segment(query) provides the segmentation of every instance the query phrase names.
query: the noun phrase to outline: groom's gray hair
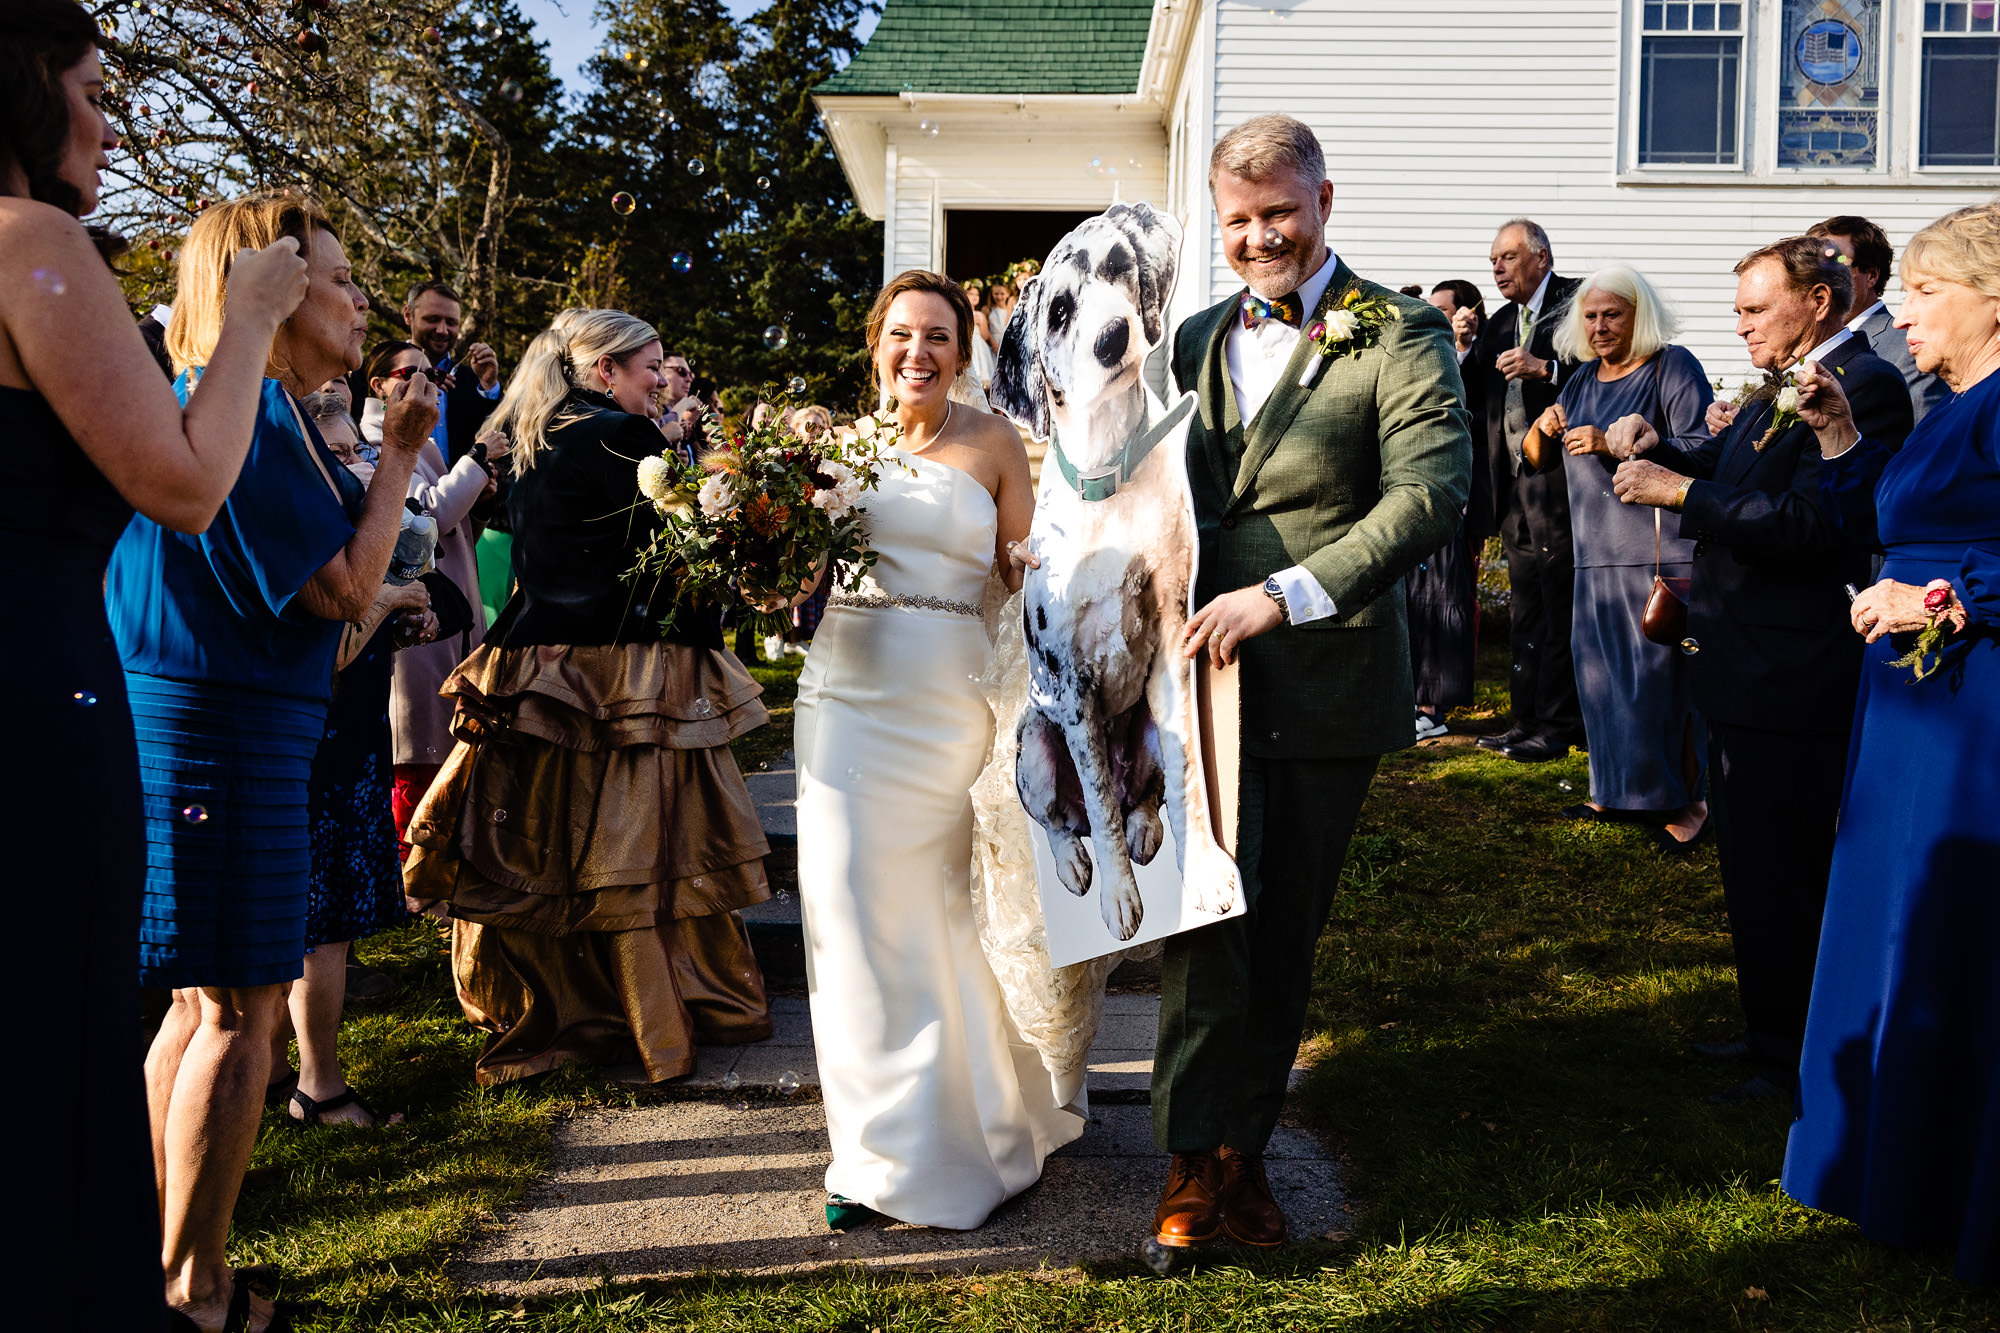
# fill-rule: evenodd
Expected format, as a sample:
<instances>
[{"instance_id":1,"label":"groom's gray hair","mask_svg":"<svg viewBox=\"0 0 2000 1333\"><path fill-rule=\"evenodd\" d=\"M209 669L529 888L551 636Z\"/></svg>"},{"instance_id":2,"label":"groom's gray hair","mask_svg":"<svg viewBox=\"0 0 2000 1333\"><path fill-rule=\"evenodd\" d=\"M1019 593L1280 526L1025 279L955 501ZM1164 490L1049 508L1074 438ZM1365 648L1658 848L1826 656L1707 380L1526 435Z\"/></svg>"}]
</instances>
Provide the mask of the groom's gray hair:
<instances>
[{"instance_id":1,"label":"groom's gray hair","mask_svg":"<svg viewBox=\"0 0 2000 1333\"><path fill-rule=\"evenodd\" d=\"M1232 127L1216 144L1211 155L1208 182L1212 195L1218 175L1224 172L1246 180L1261 181L1282 171L1290 171L1314 189L1326 178L1324 153L1314 132L1303 122L1283 114L1263 114Z\"/></svg>"}]
</instances>

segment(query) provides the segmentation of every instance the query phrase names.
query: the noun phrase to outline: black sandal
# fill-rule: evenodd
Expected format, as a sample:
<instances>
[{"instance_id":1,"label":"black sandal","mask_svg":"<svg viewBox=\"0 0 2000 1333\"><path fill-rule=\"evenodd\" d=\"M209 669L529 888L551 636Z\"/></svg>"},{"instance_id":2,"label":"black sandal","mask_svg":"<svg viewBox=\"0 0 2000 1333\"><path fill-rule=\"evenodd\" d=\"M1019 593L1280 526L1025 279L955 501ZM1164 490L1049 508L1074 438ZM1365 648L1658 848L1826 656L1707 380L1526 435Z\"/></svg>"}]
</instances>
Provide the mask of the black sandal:
<instances>
[{"instance_id":1,"label":"black sandal","mask_svg":"<svg viewBox=\"0 0 2000 1333\"><path fill-rule=\"evenodd\" d=\"M343 1092L323 1101L316 1101L299 1090L293 1091L290 1104L300 1112L296 1116L287 1111L286 1121L296 1129L321 1125L325 1114L352 1105L357 1106L370 1117L369 1125L352 1127L369 1127L385 1123L385 1118L368 1103L353 1086L349 1085Z\"/></svg>"},{"instance_id":2,"label":"black sandal","mask_svg":"<svg viewBox=\"0 0 2000 1333\"><path fill-rule=\"evenodd\" d=\"M258 1270L232 1270L232 1294L221 1333L250 1333L250 1308L251 1288L249 1274ZM273 1300L271 1319L259 1333L288 1333L292 1325L294 1309L289 1303ZM203 1333L199 1325L183 1311L169 1307L169 1333Z\"/></svg>"}]
</instances>

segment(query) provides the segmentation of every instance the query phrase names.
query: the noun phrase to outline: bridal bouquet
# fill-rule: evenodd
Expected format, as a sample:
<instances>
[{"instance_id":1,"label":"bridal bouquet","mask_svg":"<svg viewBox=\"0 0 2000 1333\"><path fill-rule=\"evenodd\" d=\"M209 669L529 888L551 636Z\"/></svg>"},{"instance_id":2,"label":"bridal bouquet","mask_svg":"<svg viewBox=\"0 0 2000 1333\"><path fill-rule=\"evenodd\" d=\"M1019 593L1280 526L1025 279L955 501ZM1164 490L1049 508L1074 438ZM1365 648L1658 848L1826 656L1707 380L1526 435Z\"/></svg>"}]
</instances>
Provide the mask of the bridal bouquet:
<instances>
[{"instance_id":1,"label":"bridal bouquet","mask_svg":"<svg viewBox=\"0 0 2000 1333\"><path fill-rule=\"evenodd\" d=\"M659 623L668 630L697 606L719 601L738 604L754 634L781 632L790 626L790 610L761 610L756 603L796 596L825 563L824 577L853 590L878 557L867 545L867 514L858 501L877 485L884 454L896 441L895 426L864 417L845 441L831 432L809 445L777 421L730 436L718 423L709 425L704 456L692 468L658 455L638 463L639 504L650 504L662 520L626 578L646 589L669 586L674 594Z\"/></svg>"}]
</instances>

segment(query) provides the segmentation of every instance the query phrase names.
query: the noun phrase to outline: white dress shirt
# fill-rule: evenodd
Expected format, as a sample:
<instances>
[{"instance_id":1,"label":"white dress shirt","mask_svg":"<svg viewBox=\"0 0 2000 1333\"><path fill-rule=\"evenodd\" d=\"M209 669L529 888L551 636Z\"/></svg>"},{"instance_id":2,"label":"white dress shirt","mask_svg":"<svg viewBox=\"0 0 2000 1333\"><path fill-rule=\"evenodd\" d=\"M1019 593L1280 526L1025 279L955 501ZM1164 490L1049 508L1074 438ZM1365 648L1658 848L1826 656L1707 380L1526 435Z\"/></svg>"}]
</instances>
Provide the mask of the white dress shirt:
<instances>
[{"instance_id":1,"label":"white dress shirt","mask_svg":"<svg viewBox=\"0 0 2000 1333\"><path fill-rule=\"evenodd\" d=\"M1264 320L1255 330L1244 328L1240 312L1232 312L1224 343L1225 360L1241 419L1247 425L1253 421L1281 380L1290 357L1303 334L1301 329L1277 319ZM1290 622L1298 624L1335 615L1336 605L1315 577L1303 567L1295 565L1272 574L1285 595ZM1321 266L1295 290L1302 305L1302 323L1310 321L1338 266L1331 251Z\"/></svg>"},{"instance_id":2,"label":"white dress shirt","mask_svg":"<svg viewBox=\"0 0 2000 1333\"><path fill-rule=\"evenodd\" d=\"M1815 363L1853 338L1853 330L1850 326L1843 328L1807 353L1801 360Z\"/></svg>"},{"instance_id":3,"label":"white dress shirt","mask_svg":"<svg viewBox=\"0 0 2000 1333\"><path fill-rule=\"evenodd\" d=\"M1860 331L1862 326L1878 311L1886 310L1886 301L1879 299L1872 305L1856 314L1848 321L1846 328L1851 331Z\"/></svg>"}]
</instances>

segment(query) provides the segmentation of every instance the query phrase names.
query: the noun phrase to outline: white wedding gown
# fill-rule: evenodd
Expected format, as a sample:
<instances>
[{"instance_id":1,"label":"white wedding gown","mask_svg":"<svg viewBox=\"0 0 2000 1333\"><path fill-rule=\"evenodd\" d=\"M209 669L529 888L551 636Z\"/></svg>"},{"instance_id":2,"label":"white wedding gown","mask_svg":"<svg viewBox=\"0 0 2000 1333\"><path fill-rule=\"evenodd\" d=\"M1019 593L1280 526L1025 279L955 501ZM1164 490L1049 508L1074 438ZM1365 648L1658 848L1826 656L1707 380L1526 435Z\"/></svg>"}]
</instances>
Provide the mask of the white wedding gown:
<instances>
[{"instance_id":1,"label":"white wedding gown","mask_svg":"<svg viewBox=\"0 0 2000 1333\"><path fill-rule=\"evenodd\" d=\"M980 928L993 916L991 876L982 872L983 910L975 916L973 784L986 765L994 718L981 682L988 670L989 640L980 612L996 547L994 500L979 482L961 470L898 450L864 500L878 562L862 592L833 597L800 677L795 724L798 780L799 874L813 1028L833 1157L826 1189L904 1222L960 1229L977 1228L997 1205L1035 1183L1048 1154L1085 1128L1080 1056L1070 1076L1052 1077L1039 1050L1021 1037L981 943ZM1103 979L1081 975L1064 993L1068 1032L1094 1030ZM1042 957L1042 991L1057 983Z\"/></svg>"}]
</instances>

